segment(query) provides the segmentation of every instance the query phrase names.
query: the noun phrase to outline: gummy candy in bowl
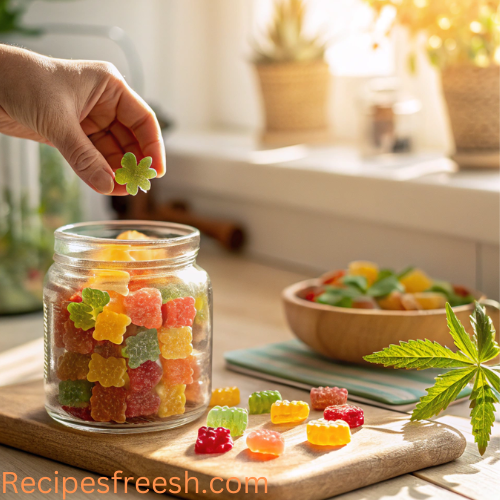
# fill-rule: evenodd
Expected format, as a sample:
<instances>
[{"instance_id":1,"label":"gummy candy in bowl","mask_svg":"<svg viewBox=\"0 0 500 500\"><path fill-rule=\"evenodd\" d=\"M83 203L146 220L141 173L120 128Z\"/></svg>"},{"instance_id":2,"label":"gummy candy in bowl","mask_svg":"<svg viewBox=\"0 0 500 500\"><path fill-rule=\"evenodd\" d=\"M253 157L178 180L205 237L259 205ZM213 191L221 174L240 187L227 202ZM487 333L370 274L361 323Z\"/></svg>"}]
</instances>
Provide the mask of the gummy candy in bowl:
<instances>
[{"instance_id":1,"label":"gummy candy in bowl","mask_svg":"<svg viewBox=\"0 0 500 500\"><path fill-rule=\"evenodd\" d=\"M401 293L404 299L415 306L413 310L402 310L401 300L396 301L398 291L377 297L369 296L370 286L378 287L378 292L385 293L377 280L371 286L367 278L373 279L371 267L364 263L351 263L358 266L350 266L349 270L330 273L320 278L303 281L288 287L281 293L286 317L291 331L303 342L316 352L331 359L359 364L368 364L362 357L381 350L389 345L412 339L428 339L444 345L449 344L449 330L447 326L446 311L443 307L425 309L424 306L439 306L440 302L435 298L442 293L428 292ZM396 288L407 286L412 290L417 290L416 285L426 288L429 284L414 270L398 283L393 283ZM473 312L473 305L469 303L453 307L455 314L465 327L470 329L469 315ZM324 292L325 287L329 287L331 297L339 297L339 306L317 302L318 293ZM488 302L480 292L467 290L468 296L481 301L488 307ZM445 292L443 283L430 281L431 288L442 287ZM491 314L498 328L498 312L492 309ZM387 276L385 284L390 284L394 277ZM349 291L353 291L353 297L348 297ZM384 272L389 270L380 270L379 275Z\"/></svg>"},{"instance_id":2,"label":"gummy candy in bowl","mask_svg":"<svg viewBox=\"0 0 500 500\"><path fill-rule=\"evenodd\" d=\"M197 419L207 408L211 396L212 294L209 276L195 263L199 247L199 232L194 228L178 224L149 221L114 221L101 223L84 223L61 227L55 233L54 263L47 274L44 292L45 366L46 409L50 416L61 423L82 430L112 433L149 432L177 427ZM204 308L195 308L197 301ZM197 334L191 334L195 325Z\"/></svg>"}]
</instances>

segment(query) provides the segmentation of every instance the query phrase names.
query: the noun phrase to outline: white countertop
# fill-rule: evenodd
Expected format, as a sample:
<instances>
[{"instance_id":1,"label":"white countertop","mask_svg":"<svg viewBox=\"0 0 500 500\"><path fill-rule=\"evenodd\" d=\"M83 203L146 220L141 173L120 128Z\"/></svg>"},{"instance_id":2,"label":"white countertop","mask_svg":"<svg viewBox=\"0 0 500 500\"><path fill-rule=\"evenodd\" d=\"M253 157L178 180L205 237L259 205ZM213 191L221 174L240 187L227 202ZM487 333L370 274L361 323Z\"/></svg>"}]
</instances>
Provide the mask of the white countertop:
<instances>
[{"instance_id":1,"label":"white countertop","mask_svg":"<svg viewBox=\"0 0 500 500\"><path fill-rule=\"evenodd\" d=\"M435 152L427 152L395 158L363 159L356 148L348 146L315 147L297 146L261 151L251 135L213 131L187 132L181 131L166 136L168 179L169 186L230 198L250 200L260 203L280 204L308 210L433 232L497 245L500 237L500 172L491 170L463 171L453 172L456 168L452 161Z\"/></svg>"}]
</instances>

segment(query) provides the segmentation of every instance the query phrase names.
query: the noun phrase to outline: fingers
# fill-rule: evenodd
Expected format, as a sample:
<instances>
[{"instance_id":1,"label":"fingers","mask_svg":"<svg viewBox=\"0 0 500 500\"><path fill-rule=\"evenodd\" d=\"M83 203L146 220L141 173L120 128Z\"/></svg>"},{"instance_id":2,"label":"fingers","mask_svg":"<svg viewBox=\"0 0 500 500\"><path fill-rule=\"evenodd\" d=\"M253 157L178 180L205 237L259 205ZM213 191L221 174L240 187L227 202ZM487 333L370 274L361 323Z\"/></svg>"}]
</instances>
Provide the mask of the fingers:
<instances>
[{"instance_id":1,"label":"fingers","mask_svg":"<svg viewBox=\"0 0 500 500\"><path fill-rule=\"evenodd\" d=\"M81 126L76 117L67 117L64 121L64 128L49 139L60 151L78 176L91 187L98 192L104 194L112 194L114 187L114 175L113 171L101 152L95 146L82 130Z\"/></svg>"},{"instance_id":2,"label":"fingers","mask_svg":"<svg viewBox=\"0 0 500 500\"><path fill-rule=\"evenodd\" d=\"M125 84L117 106L117 120L132 132L136 139L142 152L143 156L151 156L153 160L152 167L156 169L159 178L165 174L166 169L165 150L160 128L158 122L154 113L148 105L131 89Z\"/></svg>"}]
</instances>

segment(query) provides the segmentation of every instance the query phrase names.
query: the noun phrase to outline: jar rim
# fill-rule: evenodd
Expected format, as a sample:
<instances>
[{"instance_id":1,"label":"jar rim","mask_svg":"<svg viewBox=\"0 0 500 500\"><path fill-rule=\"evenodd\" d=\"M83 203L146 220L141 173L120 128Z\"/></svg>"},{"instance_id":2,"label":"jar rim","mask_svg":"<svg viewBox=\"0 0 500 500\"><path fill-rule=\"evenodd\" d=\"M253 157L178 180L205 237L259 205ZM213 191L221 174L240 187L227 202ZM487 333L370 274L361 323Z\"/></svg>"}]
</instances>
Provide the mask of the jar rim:
<instances>
[{"instance_id":1,"label":"jar rim","mask_svg":"<svg viewBox=\"0 0 500 500\"><path fill-rule=\"evenodd\" d=\"M199 230L191 226L170 222L134 220L118 220L114 221L95 221L70 224L59 228L55 231L54 254L54 262L65 265L90 268L94 267L142 269L148 268L185 265L194 261L199 250L200 236ZM118 235L126 231L138 231L152 238L149 239L116 239ZM111 248L117 249L112 258L102 256Z\"/></svg>"},{"instance_id":2,"label":"jar rim","mask_svg":"<svg viewBox=\"0 0 500 500\"><path fill-rule=\"evenodd\" d=\"M199 238L200 234L199 230L194 227L182 224L170 222L138 220L116 220L114 221L94 221L74 223L59 227L54 233L55 238L61 240L77 240L82 243L122 245L126 244L157 247L160 246L172 246L188 242L189 240ZM141 232L140 229L145 230L173 230L182 231L186 234L180 234L163 238L155 236L155 238L150 240L138 239L121 239L101 237L83 234L73 231L80 229L89 229L93 227L107 227L111 230L114 229L122 232L132 230Z\"/></svg>"}]
</instances>

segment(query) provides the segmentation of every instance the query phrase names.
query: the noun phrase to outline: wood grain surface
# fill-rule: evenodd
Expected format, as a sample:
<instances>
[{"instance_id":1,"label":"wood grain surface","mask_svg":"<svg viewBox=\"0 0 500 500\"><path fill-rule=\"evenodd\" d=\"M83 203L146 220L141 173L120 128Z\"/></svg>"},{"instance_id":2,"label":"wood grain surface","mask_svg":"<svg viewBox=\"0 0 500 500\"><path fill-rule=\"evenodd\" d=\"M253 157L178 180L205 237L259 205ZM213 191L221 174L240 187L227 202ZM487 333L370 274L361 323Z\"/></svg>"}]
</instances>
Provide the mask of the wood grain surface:
<instances>
[{"instance_id":1,"label":"wood grain surface","mask_svg":"<svg viewBox=\"0 0 500 500\"><path fill-rule=\"evenodd\" d=\"M272 425L268 415L251 415L249 421L249 429L261 427L281 431L286 439L287 451L282 457L265 460L247 450L244 437L236 438L234 449L224 455L198 456L193 452L198 427L204 423L203 419L178 429L139 435L104 435L71 430L51 420L43 406L43 387L39 381L0 389L0 441L4 444L81 468L109 476L117 470L123 471L123 476L146 477L152 482L156 477L179 477L183 485L186 474L199 480L199 491L207 498L265 498L270 500L287 498L322 499L420 469L448 462L459 457L465 449L465 439L459 432L445 424L432 422L410 423L407 415L365 406L365 426L354 430L351 444L340 448L314 447L306 441L306 425ZM249 494L245 492L246 477L265 477L267 481L267 495L263 490L265 482L260 481L260 492L255 494L250 481ZM187 498L198 498L193 479L189 490L175 493ZM224 485L222 493L211 493L210 482L215 476L223 479L213 484L218 490ZM307 393L285 388L283 396L289 398ZM227 492L227 487L235 492L238 488L238 479L242 486L239 494ZM312 412L309 419L321 418L321 412Z\"/></svg>"}]
</instances>

